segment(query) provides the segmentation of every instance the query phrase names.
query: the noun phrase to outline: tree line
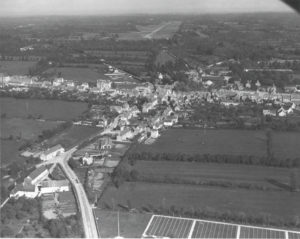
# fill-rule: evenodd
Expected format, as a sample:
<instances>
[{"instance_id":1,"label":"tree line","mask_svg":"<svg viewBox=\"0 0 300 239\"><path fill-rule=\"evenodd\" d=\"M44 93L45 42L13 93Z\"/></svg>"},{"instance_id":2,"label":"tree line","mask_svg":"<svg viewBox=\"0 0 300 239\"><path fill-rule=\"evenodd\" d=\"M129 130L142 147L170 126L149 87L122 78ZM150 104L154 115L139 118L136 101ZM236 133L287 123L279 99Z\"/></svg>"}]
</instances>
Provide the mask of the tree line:
<instances>
[{"instance_id":1,"label":"tree line","mask_svg":"<svg viewBox=\"0 0 300 239\"><path fill-rule=\"evenodd\" d=\"M296 167L300 166L300 157L294 158L276 158L272 155L265 156L243 155L214 154L198 154L176 153L169 153L139 152L131 152L126 155L127 160L129 161L131 165L134 165L135 161L139 160L154 161L167 161L190 162L207 163L236 164L259 165L264 166L285 167L289 168Z\"/></svg>"}]
</instances>

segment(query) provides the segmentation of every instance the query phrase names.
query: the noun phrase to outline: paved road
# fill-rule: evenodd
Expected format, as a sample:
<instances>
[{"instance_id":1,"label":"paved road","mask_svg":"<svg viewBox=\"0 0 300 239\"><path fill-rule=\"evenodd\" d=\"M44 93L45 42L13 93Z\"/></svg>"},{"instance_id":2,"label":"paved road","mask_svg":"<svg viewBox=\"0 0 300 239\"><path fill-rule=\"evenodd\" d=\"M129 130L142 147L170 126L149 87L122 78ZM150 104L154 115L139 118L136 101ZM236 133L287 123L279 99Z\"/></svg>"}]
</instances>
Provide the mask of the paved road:
<instances>
[{"instance_id":1,"label":"paved road","mask_svg":"<svg viewBox=\"0 0 300 239\"><path fill-rule=\"evenodd\" d=\"M53 159L43 163L40 165L43 165L51 163L56 163L60 165L66 174L68 178L72 184L74 189L79 207L82 217L83 225L86 239L87 238L99 238L96 225L95 219L93 213L92 208L89 202L84 189L78 178L72 169L68 166L68 161L72 154L76 151L76 147L74 147L69 150Z\"/></svg>"}]
</instances>

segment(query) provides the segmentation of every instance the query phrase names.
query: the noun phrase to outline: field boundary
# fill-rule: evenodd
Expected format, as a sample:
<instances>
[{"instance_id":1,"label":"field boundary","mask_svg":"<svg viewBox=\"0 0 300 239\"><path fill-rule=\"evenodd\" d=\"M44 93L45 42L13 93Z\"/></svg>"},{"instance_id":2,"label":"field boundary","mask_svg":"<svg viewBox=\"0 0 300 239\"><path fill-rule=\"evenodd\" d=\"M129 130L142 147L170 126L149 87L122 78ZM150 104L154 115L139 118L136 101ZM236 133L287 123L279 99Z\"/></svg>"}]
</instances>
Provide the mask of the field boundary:
<instances>
[{"instance_id":1,"label":"field boundary","mask_svg":"<svg viewBox=\"0 0 300 239\"><path fill-rule=\"evenodd\" d=\"M241 228L259 229L263 230L267 230L277 232L283 232L285 236L285 239L289 239L289 233L298 234L300 239L300 231L289 230L273 228L255 226L239 224L229 223L217 221L205 220L189 218L181 217L177 217L164 215L160 215L154 214L149 221L142 235L142 238L147 238L152 236L154 237L157 235L148 235L147 232L151 225L155 217L156 218L160 218L164 219L164 218L168 219L185 220L192 220L193 222L191 227L189 230L188 237L186 238L192 238L193 233L195 228L196 222L209 223L222 225L233 226L237 228L236 237L236 239L239 239L241 235L240 234Z\"/></svg>"}]
</instances>

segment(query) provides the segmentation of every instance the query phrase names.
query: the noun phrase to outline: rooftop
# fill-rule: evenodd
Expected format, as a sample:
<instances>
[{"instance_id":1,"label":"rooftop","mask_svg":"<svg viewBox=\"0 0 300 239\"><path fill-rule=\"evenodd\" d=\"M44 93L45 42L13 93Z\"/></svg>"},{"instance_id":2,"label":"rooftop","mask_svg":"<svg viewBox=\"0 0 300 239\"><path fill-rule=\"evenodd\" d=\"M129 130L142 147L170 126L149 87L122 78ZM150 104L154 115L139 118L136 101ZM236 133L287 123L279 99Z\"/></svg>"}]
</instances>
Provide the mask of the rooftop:
<instances>
[{"instance_id":1,"label":"rooftop","mask_svg":"<svg viewBox=\"0 0 300 239\"><path fill-rule=\"evenodd\" d=\"M41 186L44 187L60 187L69 186L69 181L67 180L48 180L50 181L45 181L41 182Z\"/></svg>"},{"instance_id":2,"label":"rooftop","mask_svg":"<svg viewBox=\"0 0 300 239\"><path fill-rule=\"evenodd\" d=\"M33 180L43 173L44 172L49 170L44 166L42 166L36 169L30 174L27 176L32 180Z\"/></svg>"},{"instance_id":3,"label":"rooftop","mask_svg":"<svg viewBox=\"0 0 300 239\"><path fill-rule=\"evenodd\" d=\"M43 153L46 155L50 154L58 150L63 149L63 147L59 144L55 146L50 148Z\"/></svg>"}]
</instances>

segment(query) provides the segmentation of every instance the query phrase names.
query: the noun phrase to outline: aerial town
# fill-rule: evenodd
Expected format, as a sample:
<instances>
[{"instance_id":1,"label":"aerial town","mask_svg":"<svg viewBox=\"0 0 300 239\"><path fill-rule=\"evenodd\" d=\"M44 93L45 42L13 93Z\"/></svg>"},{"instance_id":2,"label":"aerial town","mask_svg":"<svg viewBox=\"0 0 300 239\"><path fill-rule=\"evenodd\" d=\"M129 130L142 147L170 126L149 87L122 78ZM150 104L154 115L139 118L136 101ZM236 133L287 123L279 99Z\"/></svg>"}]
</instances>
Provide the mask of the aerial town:
<instances>
[{"instance_id":1,"label":"aerial town","mask_svg":"<svg viewBox=\"0 0 300 239\"><path fill-rule=\"evenodd\" d=\"M1 237L46 238L70 237L83 238L265 238L300 238L300 17L295 12L271 13L176 15L58 16L0 17L1 185Z\"/></svg>"}]
</instances>

